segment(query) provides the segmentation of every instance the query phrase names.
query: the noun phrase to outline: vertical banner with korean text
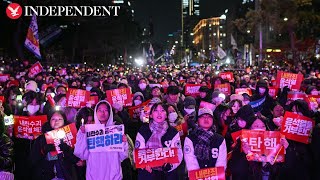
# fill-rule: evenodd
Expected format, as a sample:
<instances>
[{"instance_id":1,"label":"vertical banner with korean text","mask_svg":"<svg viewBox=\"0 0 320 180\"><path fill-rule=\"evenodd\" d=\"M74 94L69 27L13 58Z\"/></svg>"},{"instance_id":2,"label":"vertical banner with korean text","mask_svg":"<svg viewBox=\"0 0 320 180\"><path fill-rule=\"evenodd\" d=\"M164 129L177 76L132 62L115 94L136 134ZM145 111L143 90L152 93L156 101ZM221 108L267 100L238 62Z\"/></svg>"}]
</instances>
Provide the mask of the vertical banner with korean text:
<instances>
[{"instance_id":1,"label":"vertical banner with korean text","mask_svg":"<svg viewBox=\"0 0 320 180\"><path fill-rule=\"evenodd\" d=\"M313 119L297 114L290 112L285 112L285 114L282 122L281 131L285 136L288 139L306 144L309 144L309 138L313 128L315 125L315 123Z\"/></svg>"},{"instance_id":2,"label":"vertical banner with korean text","mask_svg":"<svg viewBox=\"0 0 320 180\"><path fill-rule=\"evenodd\" d=\"M56 151L53 151L49 153L53 156L54 156L62 152L60 149L59 144L60 146L61 142L64 142L69 146L73 148L76 142L77 129L76 128L75 123L73 123L68 125L67 125L58 129L50 131L46 133L45 132L45 136L47 144L54 144L56 149Z\"/></svg>"},{"instance_id":3,"label":"vertical banner with korean text","mask_svg":"<svg viewBox=\"0 0 320 180\"><path fill-rule=\"evenodd\" d=\"M89 100L90 96L90 92L85 90L79 89L77 89L69 88L66 95L66 106L69 107L80 108L86 106L86 104Z\"/></svg>"},{"instance_id":4,"label":"vertical banner with korean text","mask_svg":"<svg viewBox=\"0 0 320 180\"><path fill-rule=\"evenodd\" d=\"M206 168L197 170L193 170L188 172L189 178L189 180L225 180L225 172L224 167L215 167L211 168Z\"/></svg>"},{"instance_id":5,"label":"vertical banner with korean text","mask_svg":"<svg viewBox=\"0 0 320 180\"><path fill-rule=\"evenodd\" d=\"M216 89L225 94L226 96L231 95L231 88L230 83L226 83L222 84L215 84L214 87L215 91Z\"/></svg>"},{"instance_id":6,"label":"vertical banner with korean text","mask_svg":"<svg viewBox=\"0 0 320 180\"><path fill-rule=\"evenodd\" d=\"M111 105L116 102L122 103L124 107L131 106L132 106L132 94L130 88L127 88L123 89L115 89L106 91L107 100Z\"/></svg>"},{"instance_id":7,"label":"vertical banner with korean text","mask_svg":"<svg viewBox=\"0 0 320 180\"><path fill-rule=\"evenodd\" d=\"M104 152L113 151L122 152L124 151L123 146L122 137L124 134L124 126L122 125L106 126L103 124L86 124L85 127L87 139L87 143L88 149L91 152Z\"/></svg>"},{"instance_id":8,"label":"vertical banner with korean text","mask_svg":"<svg viewBox=\"0 0 320 180\"><path fill-rule=\"evenodd\" d=\"M43 124L47 121L47 115L41 115L39 116L14 116L14 133L15 137L20 138L33 140L37 138L38 136L42 134L41 128Z\"/></svg>"},{"instance_id":9,"label":"vertical banner with korean text","mask_svg":"<svg viewBox=\"0 0 320 180\"><path fill-rule=\"evenodd\" d=\"M156 149L135 149L135 157L134 155L135 160L136 168L145 168L147 165L151 167L158 167L163 165L166 163L174 164L179 162L178 156L178 152L177 148L158 148Z\"/></svg>"},{"instance_id":10,"label":"vertical banner with korean text","mask_svg":"<svg viewBox=\"0 0 320 180\"><path fill-rule=\"evenodd\" d=\"M186 96L190 96L197 97L199 94L199 90L201 86L200 84L186 84L185 87L185 94Z\"/></svg>"},{"instance_id":11,"label":"vertical banner with korean text","mask_svg":"<svg viewBox=\"0 0 320 180\"><path fill-rule=\"evenodd\" d=\"M303 75L299 73L299 74L290 73L288 72L278 71L276 80L276 84L278 88L282 88L286 86L288 86L288 88L292 90L297 91L300 89L301 82L303 81Z\"/></svg>"}]
</instances>

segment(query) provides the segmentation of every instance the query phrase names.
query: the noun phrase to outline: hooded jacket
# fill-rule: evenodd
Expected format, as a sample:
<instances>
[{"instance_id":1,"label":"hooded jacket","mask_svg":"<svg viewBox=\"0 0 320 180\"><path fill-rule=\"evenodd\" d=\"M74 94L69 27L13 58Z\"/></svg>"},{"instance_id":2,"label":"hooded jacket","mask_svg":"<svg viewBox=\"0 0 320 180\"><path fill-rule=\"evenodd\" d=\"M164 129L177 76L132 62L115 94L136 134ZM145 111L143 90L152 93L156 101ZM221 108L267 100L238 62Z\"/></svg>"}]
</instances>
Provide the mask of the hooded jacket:
<instances>
[{"instance_id":1,"label":"hooded jacket","mask_svg":"<svg viewBox=\"0 0 320 180\"><path fill-rule=\"evenodd\" d=\"M98 152L92 153L88 151L87 145L86 134L79 131L77 135L77 141L75 147L74 154L81 159L86 161L87 165L86 174L86 180L105 180L109 179L116 180L122 180L122 175L121 162L128 157L128 145L127 141L124 145L124 152ZM113 117L113 113L111 105L107 101L103 100L98 102L94 110L94 118L95 124L101 124L97 117L97 109L101 103L106 103L109 107L110 111L109 112L109 117L106 126L114 125Z\"/></svg>"},{"instance_id":2,"label":"hooded jacket","mask_svg":"<svg viewBox=\"0 0 320 180\"><path fill-rule=\"evenodd\" d=\"M255 93L251 100L250 104L254 109L255 112L262 112L260 113L270 119L272 118L271 107L272 109L275 105L275 102L271 97L269 94L269 90L267 82L264 80L262 79L257 82ZM263 95L260 95L259 90L260 87L262 87L266 88L266 90ZM256 102L258 103L255 103Z\"/></svg>"}]
</instances>

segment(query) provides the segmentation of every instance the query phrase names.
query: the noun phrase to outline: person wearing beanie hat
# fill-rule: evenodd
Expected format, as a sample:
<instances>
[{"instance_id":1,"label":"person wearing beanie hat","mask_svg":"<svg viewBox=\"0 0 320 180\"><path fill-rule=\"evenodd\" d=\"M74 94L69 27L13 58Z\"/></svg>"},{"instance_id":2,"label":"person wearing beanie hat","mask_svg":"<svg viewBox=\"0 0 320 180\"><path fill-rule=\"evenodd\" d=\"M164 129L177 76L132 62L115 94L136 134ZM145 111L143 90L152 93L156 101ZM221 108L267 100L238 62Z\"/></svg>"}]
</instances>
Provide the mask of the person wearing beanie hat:
<instances>
[{"instance_id":1,"label":"person wearing beanie hat","mask_svg":"<svg viewBox=\"0 0 320 180\"><path fill-rule=\"evenodd\" d=\"M26 92L30 91L37 92L38 88L38 86L36 82L31 80L32 81L27 82L25 85L25 90Z\"/></svg>"},{"instance_id":2,"label":"person wearing beanie hat","mask_svg":"<svg viewBox=\"0 0 320 180\"><path fill-rule=\"evenodd\" d=\"M253 107L255 112L259 112L260 113L264 116L270 119L272 119L272 112L271 114L272 109L276 104L274 99L269 95L269 90L268 85L266 81L262 79L260 79L257 83L255 92L251 99L251 101L249 104Z\"/></svg>"},{"instance_id":3,"label":"person wearing beanie hat","mask_svg":"<svg viewBox=\"0 0 320 180\"><path fill-rule=\"evenodd\" d=\"M312 132L312 139L311 144L306 144L291 140L288 140L289 145L286 151L285 157L285 161L282 166L282 167L279 171L279 179L320 179L318 178L312 178L312 170L314 170L318 167L319 153L320 150L319 145L319 127L316 127L311 130ZM293 113L297 114L311 118L312 116L307 103L303 100L294 100L289 106L289 111L293 112Z\"/></svg>"},{"instance_id":4,"label":"person wearing beanie hat","mask_svg":"<svg viewBox=\"0 0 320 180\"><path fill-rule=\"evenodd\" d=\"M244 97L240 94L232 94L230 97L230 101L235 100L240 100L242 103L244 101Z\"/></svg>"},{"instance_id":5,"label":"person wearing beanie hat","mask_svg":"<svg viewBox=\"0 0 320 180\"><path fill-rule=\"evenodd\" d=\"M200 108L198 114L198 124L194 130L190 132L190 133L186 138L184 144L184 155L186 166L188 171L201 169L205 168L218 167L218 166L226 168L227 162L227 153L226 142L222 136L213 131L213 113L210 109Z\"/></svg>"},{"instance_id":6,"label":"person wearing beanie hat","mask_svg":"<svg viewBox=\"0 0 320 180\"><path fill-rule=\"evenodd\" d=\"M309 85L306 89L305 93L308 95L319 95L319 91L317 90L316 86L313 86Z\"/></svg>"},{"instance_id":7,"label":"person wearing beanie hat","mask_svg":"<svg viewBox=\"0 0 320 180\"><path fill-rule=\"evenodd\" d=\"M143 101L144 103L144 97L142 93L140 92L136 92L133 97L133 106L135 106L140 105Z\"/></svg>"}]
</instances>

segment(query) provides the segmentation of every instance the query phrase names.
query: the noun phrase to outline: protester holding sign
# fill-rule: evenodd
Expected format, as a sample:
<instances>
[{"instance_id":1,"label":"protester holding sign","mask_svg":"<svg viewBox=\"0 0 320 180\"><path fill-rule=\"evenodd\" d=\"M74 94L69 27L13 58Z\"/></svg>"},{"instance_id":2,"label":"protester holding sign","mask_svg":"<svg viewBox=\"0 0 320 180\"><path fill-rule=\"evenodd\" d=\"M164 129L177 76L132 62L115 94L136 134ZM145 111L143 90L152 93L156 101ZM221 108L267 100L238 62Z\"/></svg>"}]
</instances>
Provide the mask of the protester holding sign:
<instances>
[{"instance_id":1,"label":"protester holding sign","mask_svg":"<svg viewBox=\"0 0 320 180\"><path fill-rule=\"evenodd\" d=\"M28 163L26 163L26 159L27 160L30 153L31 147L34 143L34 139L33 134L29 134L24 137L29 137L27 138L16 138L18 137L13 138L15 153L14 152L15 170L17 175L16 176L17 179L23 179L26 177L30 177L30 167ZM33 116L40 115L40 99L39 94L33 91L28 91L28 92L24 94L22 98L22 103L20 99L21 106L20 104L19 109L20 109L24 110L16 114L22 115L28 117ZM25 132L29 131L24 126L22 129L24 128L24 132ZM28 120L26 120L26 123L28 123ZM17 126L15 130L16 132L17 130ZM40 132L40 129L36 130ZM30 126L32 128L30 129L34 128ZM40 128L39 125L38 128Z\"/></svg>"},{"instance_id":2,"label":"protester holding sign","mask_svg":"<svg viewBox=\"0 0 320 180\"><path fill-rule=\"evenodd\" d=\"M231 122L229 130L226 135L226 137L228 152L232 154L230 159L228 163L228 169L229 167L232 174L232 179L239 180L247 179L249 176L249 172L248 168L249 164L247 160L246 155L241 149L241 142L239 137L232 138L232 134L238 132L243 129L249 129L252 124L256 118L253 109L250 105L246 105L242 107L238 110L238 111L233 122Z\"/></svg>"},{"instance_id":3,"label":"protester holding sign","mask_svg":"<svg viewBox=\"0 0 320 180\"><path fill-rule=\"evenodd\" d=\"M225 170L227 166L227 153L226 142L222 136L214 132L213 127L213 112L209 109L203 108L199 109L198 116L197 121L198 119L198 126L186 137L184 145L184 155L187 168L188 171L206 168L215 167L224 167Z\"/></svg>"},{"instance_id":4,"label":"protester holding sign","mask_svg":"<svg viewBox=\"0 0 320 180\"><path fill-rule=\"evenodd\" d=\"M78 178L75 176L75 167L77 162L79 162L79 158L73 155L73 150L65 143L61 143L59 146L63 153L53 156L50 152L55 150L54 144L47 144L46 140L44 135L40 135L35 141L31 151L30 156L32 175L31 179L38 180L50 180L54 178L59 178L67 180L73 180ZM48 116L49 121L44 124L42 128L42 132L45 133L53 130L58 129L68 124L65 114L61 111L52 111Z\"/></svg>"},{"instance_id":5,"label":"protester holding sign","mask_svg":"<svg viewBox=\"0 0 320 180\"><path fill-rule=\"evenodd\" d=\"M182 160L183 156L181 148L180 136L176 129L170 126L167 121L168 117L168 113L167 106L161 103L157 103L152 106L150 113L150 124L144 124L140 129L137 135L135 145L136 149L152 148L150 149L165 148L177 148L178 150L178 163L170 164L172 163L166 163L159 167L152 167L148 166L144 169L139 169L138 174L138 179L145 180L143 179L163 180L170 179L174 180L178 179L178 173L176 168L179 166Z\"/></svg>"},{"instance_id":6,"label":"protester holding sign","mask_svg":"<svg viewBox=\"0 0 320 180\"><path fill-rule=\"evenodd\" d=\"M107 179L111 179L118 180L122 179L121 162L128 157L128 147L127 140L126 136L122 136L122 140L124 143L124 147L123 145L124 151L122 152L117 152L113 151L109 152L90 152L88 148L85 127L81 126L79 131L77 135L77 142L75 148L74 154L81 159L86 161L87 165L86 174L86 180ZM95 124L104 124L105 126L109 126L114 125L113 113L111 105L107 101L103 100L103 101L98 102L94 110L94 120Z\"/></svg>"},{"instance_id":7,"label":"protester holding sign","mask_svg":"<svg viewBox=\"0 0 320 180\"><path fill-rule=\"evenodd\" d=\"M308 180L311 179L312 161L312 153L310 150L310 146L306 144L291 140L288 140L289 144L289 146L287 150L286 151L285 162L283 167L280 171L280 179L304 179ZM308 117L311 117L311 113L310 113L308 105L305 101L301 100L295 100L295 101L291 103L289 108L293 113ZM302 120L296 119L294 120L298 123ZM314 134L316 135L314 136L320 136L318 135ZM283 121L282 124L284 123Z\"/></svg>"},{"instance_id":8,"label":"protester holding sign","mask_svg":"<svg viewBox=\"0 0 320 180\"><path fill-rule=\"evenodd\" d=\"M284 137L280 138L280 142L277 143L277 139L275 138L269 138L261 139L261 137L251 137L250 140L243 140L242 143L242 149L245 154L246 154L247 158L247 160L251 159L255 159L253 161L249 163L249 171L248 173L252 180L253 179L275 179L278 175L277 168L279 167L276 165L274 165L274 162L279 159L274 160L271 157L269 162L267 154L263 154L267 156L265 162L261 162L262 157L261 156L257 157L253 154L261 151L259 148L264 147L268 150L273 149L273 147L275 151L273 152L275 157L280 151L284 152L281 146L279 149L276 148L278 143L285 149L289 146L288 142ZM262 131L266 131L266 124L261 120L257 118L252 124L250 128L250 130ZM259 158L257 159L254 158ZM260 161L258 162L255 161Z\"/></svg>"}]
</instances>

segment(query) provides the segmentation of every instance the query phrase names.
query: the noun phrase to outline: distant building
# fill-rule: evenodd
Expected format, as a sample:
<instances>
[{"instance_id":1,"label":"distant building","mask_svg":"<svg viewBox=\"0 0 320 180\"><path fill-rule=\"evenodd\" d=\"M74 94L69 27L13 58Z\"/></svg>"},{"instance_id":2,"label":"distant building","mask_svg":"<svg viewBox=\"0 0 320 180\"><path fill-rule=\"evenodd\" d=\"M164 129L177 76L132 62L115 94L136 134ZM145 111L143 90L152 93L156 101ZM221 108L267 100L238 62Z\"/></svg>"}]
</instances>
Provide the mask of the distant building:
<instances>
[{"instance_id":1,"label":"distant building","mask_svg":"<svg viewBox=\"0 0 320 180\"><path fill-rule=\"evenodd\" d=\"M208 57L210 57L210 54L211 50L216 50L217 46L219 46L224 49L228 48L227 47L226 28L226 22L225 24L226 19L224 15L220 17L214 17L200 20L197 25L193 28L193 44L198 54L198 55L203 54Z\"/></svg>"},{"instance_id":2,"label":"distant building","mask_svg":"<svg viewBox=\"0 0 320 180\"><path fill-rule=\"evenodd\" d=\"M181 14L182 23L181 21L182 27L182 37L181 42L180 42L182 46L188 49L188 48L192 47L192 42L193 38L191 34L194 27L200 19L200 0L182 0L182 16Z\"/></svg>"}]
</instances>

